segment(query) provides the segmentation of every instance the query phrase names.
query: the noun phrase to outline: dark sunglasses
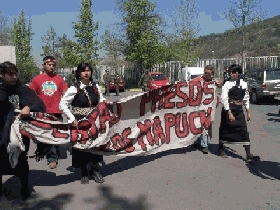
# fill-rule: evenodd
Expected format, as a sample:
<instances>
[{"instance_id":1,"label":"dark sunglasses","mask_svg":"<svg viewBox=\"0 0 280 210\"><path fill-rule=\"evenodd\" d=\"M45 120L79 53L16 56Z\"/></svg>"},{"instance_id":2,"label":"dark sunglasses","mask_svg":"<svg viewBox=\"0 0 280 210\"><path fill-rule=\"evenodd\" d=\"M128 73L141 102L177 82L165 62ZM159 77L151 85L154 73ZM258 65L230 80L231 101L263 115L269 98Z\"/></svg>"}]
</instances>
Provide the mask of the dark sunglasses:
<instances>
[{"instance_id":1,"label":"dark sunglasses","mask_svg":"<svg viewBox=\"0 0 280 210\"><path fill-rule=\"evenodd\" d=\"M238 71L231 71L230 73L234 74L238 73Z\"/></svg>"}]
</instances>

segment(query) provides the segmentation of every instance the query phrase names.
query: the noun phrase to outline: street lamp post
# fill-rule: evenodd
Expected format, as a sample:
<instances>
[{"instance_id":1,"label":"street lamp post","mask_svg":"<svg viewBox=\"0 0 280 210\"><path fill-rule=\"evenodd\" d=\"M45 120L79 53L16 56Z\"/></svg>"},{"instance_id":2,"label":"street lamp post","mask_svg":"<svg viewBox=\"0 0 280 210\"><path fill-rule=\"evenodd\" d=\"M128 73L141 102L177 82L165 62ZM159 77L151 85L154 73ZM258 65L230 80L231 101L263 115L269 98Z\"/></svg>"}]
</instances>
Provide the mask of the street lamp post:
<instances>
[{"instance_id":1,"label":"street lamp post","mask_svg":"<svg viewBox=\"0 0 280 210\"><path fill-rule=\"evenodd\" d=\"M215 51L212 51L212 58L214 61L214 55Z\"/></svg>"}]
</instances>

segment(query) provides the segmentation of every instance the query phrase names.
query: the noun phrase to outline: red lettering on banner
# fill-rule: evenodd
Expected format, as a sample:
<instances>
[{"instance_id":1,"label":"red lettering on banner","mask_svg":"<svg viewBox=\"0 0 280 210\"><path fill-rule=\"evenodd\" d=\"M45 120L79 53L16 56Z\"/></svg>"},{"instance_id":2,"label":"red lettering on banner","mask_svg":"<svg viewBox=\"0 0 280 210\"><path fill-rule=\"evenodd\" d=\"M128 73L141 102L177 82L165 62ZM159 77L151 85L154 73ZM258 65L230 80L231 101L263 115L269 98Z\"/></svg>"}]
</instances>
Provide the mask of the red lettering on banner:
<instances>
[{"instance_id":1,"label":"red lettering on banner","mask_svg":"<svg viewBox=\"0 0 280 210\"><path fill-rule=\"evenodd\" d=\"M133 152L135 149L132 144L131 140L126 137L131 133L131 129L130 128L126 128L122 133L122 135L118 134L114 134L111 138L112 144L113 144L113 148L118 152L118 151L125 150L127 152Z\"/></svg>"},{"instance_id":2,"label":"red lettering on banner","mask_svg":"<svg viewBox=\"0 0 280 210\"><path fill-rule=\"evenodd\" d=\"M171 90L174 88L176 88L176 85L172 85L174 84L170 85L167 88L167 90L165 94L164 107L166 109L173 109L175 106L175 102L170 102L171 99L175 98L176 94L174 91Z\"/></svg>"},{"instance_id":3,"label":"red lettering on banner","mask_svg":"<svg viewBox=\"0 0 280 210\"><path fill-rule=\"evenodd\" d=\"M188 124L187 113L177 113L176 116L176 120L175 118L176 124L175 130L177 137L182 138L187 137L189 133ZM182 132L180 128L180 127L182 127Z\"/></svg>"},{"instance_id":4,"label":"red lettering on banner","mask_svg":"<svg viewBox=\"0 0 280 210\"><path fill-rule=\"evenodd\" d=\"M203 93L201 83L200 81L196 80L192 81L192 79L189 83L189 106L199 106L201 103ZM196 98L195 97L195 87L197 87L197 91Z\"/></svg>"},{"instance_id":5,"label":"red lettering on banner","mask_svg":"<svg viewBox=\"0 0 280 210\"><path fill-rule=\"evenodd\" d=\"M62 125L55 125L57 124L53 125L53 136L56 138L64 138L65 139L69 137L70 136L66 133L63 133L59 132L59 129L63 128L60 126Z\"/></svg>"},{"instance_id":6,"label":"red lettering on banner","mask_svg":"<svg viewBox=\"0 0 280 210\"><path fill-rule=\"evenodd\" d=\"M161 89L156 89L152 91L154 95L152 101L151 112L153 113L157 110L155 109L161 110L163 106L163 96L159 94L160 90ZM156 109L156 104L158 101L158 106Z\"/></svg>"},{"instance_id":7,"label":"red lettering on banner","mask_svg":"<svg viewBox=\"0 0 280 210\"><path fill-rule=\"evenodd\" d=\"M104 102L98 105L99 117L100 125L99 132L102 134L106 132L106 122L110 122L111 116L110 118L110 114Z\"/></svg>"},{"instance_id":8,"label":"red lettering on banner","mask_svg":"<svg viewBox=\"0 0 280 210\"><path fill-rule=\"evenodd\" d=\"M156 145L159 145L159 138L160 138L162 143L166 142L165 141L165 136L163 132L163 128L162 127L161 122L158 116L157 115L154 119L153 128L154 137L154 141ZM154 144L150 145L153 146L153 145Z\"/></svg>"},{"instance_id":9,"label":"red lettering on banner","mask_svg":"<svg viewBox=\"0 0 280 210\"><path fill-rule=\"evenodd\" d=\"M140 106L140 116L144 116L145 112L145 107L146 103L150 102L151 100L152 102L152 91L150 91L148 95L148 92L145 92L142 97L141 99Z\"/></svg>"},{"instance_id":10,"label":"red lettering on banner","mask_svg":"<svg viewBox=\"0 0 280 210\"><path fill-rule=\"evenodd\" d=\"M121 147L124 147L124 143L122 142L122 138L120 134L114 134L111 138L112 143L113 147L116 151L120 151ZM118 144L119 142L119 146Z\"/></svg>"},{"instance_id":11,"label":"red lettering on banner","mask_svg":"<svg viewBox=\"0 0 280 210\"><path fill-rule=\"evenodd\" d=\"M214 98L214 88L210 88L208 87L209 85L215 83L211 81L212 82L204 82L203 86L203 90L205 94L210 94L211 96L211 98L206 98L203 102L204 105L207 105L213 102Z\"/></svg>"},{"instance_id":12,"label":"red lettering on banner","mask_svg":"<svg viewBox=\"0 0 280 210\"><path fill-rule=\"evenodd\" d=\"M52 125L48 123L41 122L37 120L31 120L29 123L34 126L44 129L48 130L52 129Z\"/></svg>"},{"instance_id":13,"label":"red lettering on banner","mask_svg":"<svg viewBox=\"0 0 280 210\"><path fill-rule=\"evenodd\" d=\"M72 137L70 141L73 142L77 142L78 140L81 144L85 144L86 142L89 138L89 131L91 127L91 123L87 120L83 120L78 122L78 129L74 127L71 127L71 135ZM80 139L79 137L80 135Z\"/></svg>"},{"instance_id":14,"label":"red lettering on banner","mask_svg":"<svg viewBox=\"0 0 280 210\"><path fill-rule=\"evenodd\" d=\"M117 113L114 113L114 111L113 106L116 104L107 104L108 109L111 111L111 115L112 115L110 119L109 127L110 127L119 122L122 115L122 105L121 103L117 103L116 105L117 109Z\"/></svg>"},{"instance_id":15,"label":"red lettering on banner","mask_svg":"<svg viewBox=\"0 0 280 210\"><path fill-rule=\"evenodd\" d=\"M140 123L142 122L137 122L137 125L140 130L139 136L137 137L138 141L138 143L141 147L141 149L145 151L147 150L146 145L143 140L143 136L146 135L147 139L150 144L151 145L153 141L153 138L151 134L151 120L148 119L144 121L144 124Z\"/></svg>"},{"instance_id":16,"label":"red lettering on banner","mask_svg":"<svg viewBox=\"0 0 280 210\"><path fill-rule=\"evenodd\" d=\"M178 83L177 83L175 87L176 87L176 90L177 96L183 100L183 102L177 102L176 105L177 108L181 108L187 106L187 105L189 102L188 96L186 95L187 94L181 91L181 87L187 87L188 85L188 83L184 82L180 82Z\"/></svg>"},{"instance_id":17,"label":"red lettering on banner","mask_svg":"<svg viewBox=\"0 0 280 210\"><path fill-rule=\"evenodd\" d=\"M133 145L132 144L132 139L130 139L129 140L128 135L131 134L131 128L128 128L124 129L122 133L123 141L125 142L126 146L125 151L128 152L133 152L135 149Z\"/></svg>"},{"instance_id":18,"label":"red lettering on banner","mask_svg":"<svg viewBox=\"0 0 280 210\"><path fill-rule=\"evenodd\" d=\"M92 139L96 139L98 136L98 129L95 123L98 116L98 112L99 111L95 110L92 112L91 113L88 118L89 122L91 122L91 125L92 123L89 133L90 131L90 135Z\"/></svg>"},{"instance_id":19,"label":"red lettering on banner","mask_svg":"<svg viewBox=\"0 0 280 210\"><path fill-rule=\"evenodd\" d=\"M166 140L166 144L169 144L170 142L170 128L174 126L175 126L176 121L175 120L175 115L171 113L167 113L169 114L165 114L164 118L165 120L165 128Z\"/></svg>"},{"instance_id":20,"label":"red lettering on banner","mask_svg":"<svg viewBox=\"0 0 280 210\"><path fill-rule=\"evenodd\" d=\"M200 113L196 111L197 112L191 112L189 115L189 125L191 133L195 134L196 135L201 133L203 128L202 129L202 125L200 128L196 128L195 124L195 120L193 119L198 118L200 118Z\"/></svg>"},{"instance_id":21,"label":"red lettering on banner","mask_svg":"<svg viewBox=\"0 0 280 210\"><path fill-rule=\"evenodd\" d=\"M36 141L36 139L34 135L21 128L19 128L19 133L20 131L21 135L28 137L28 138L34 140L32 141Z\"/></svg>"}]
</instances>

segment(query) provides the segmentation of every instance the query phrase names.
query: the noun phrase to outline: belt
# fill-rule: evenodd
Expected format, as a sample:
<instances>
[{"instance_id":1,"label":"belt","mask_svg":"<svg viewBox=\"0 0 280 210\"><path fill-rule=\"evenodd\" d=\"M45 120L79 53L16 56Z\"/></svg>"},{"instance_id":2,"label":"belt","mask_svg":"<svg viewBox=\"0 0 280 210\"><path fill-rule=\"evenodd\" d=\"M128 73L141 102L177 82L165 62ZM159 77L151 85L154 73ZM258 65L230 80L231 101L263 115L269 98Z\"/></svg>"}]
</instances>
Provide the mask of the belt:
<instances>
[{"instance_id":1,"label":"belt","mask_svg":"<svg viewBox=\"0 0 280 210\"><path fill-rule=\"evenodd\" d=\"M229 99L229 102L230 104L241 105L243 104L243 100L239 99Z\"/></svg>"}]
</instances>

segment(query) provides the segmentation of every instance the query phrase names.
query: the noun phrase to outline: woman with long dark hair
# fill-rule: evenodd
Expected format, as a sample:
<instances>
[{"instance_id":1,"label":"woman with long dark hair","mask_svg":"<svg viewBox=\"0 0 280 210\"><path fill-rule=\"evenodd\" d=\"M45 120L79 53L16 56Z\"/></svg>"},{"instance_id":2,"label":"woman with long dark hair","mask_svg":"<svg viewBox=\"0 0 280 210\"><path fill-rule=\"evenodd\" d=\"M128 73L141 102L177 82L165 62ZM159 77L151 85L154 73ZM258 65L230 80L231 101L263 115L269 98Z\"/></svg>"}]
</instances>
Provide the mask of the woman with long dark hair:
<instances>
[{"instance_id":1,"label":"woman with long dark hair","mask_svg":"<svg viewBox=\"0 0 280 210\"><path fill-rule=\"evenodd\" d=\"M98 85L92 81L92 77L93 69L89 63L80 63L77 68L75 72L76 84L69 87L69 88L62 98L59 105L64 114L66 114L70 123L75 127L79 126L78 125L78 121L87 115L98 103L103 101L107 102L103 96ZM81 183L84 184L88 184L90 177L94 178L96 183L103 183L104 179L98 170L98 163L104 160L102 155L94 154L77 149L73 148L72 151L72 163L73 167L77 168L81 167L81 176L82 174ZM91 169L88 173L87 166L89 164L91 165Z\"/></svg>"}]
</instances>

